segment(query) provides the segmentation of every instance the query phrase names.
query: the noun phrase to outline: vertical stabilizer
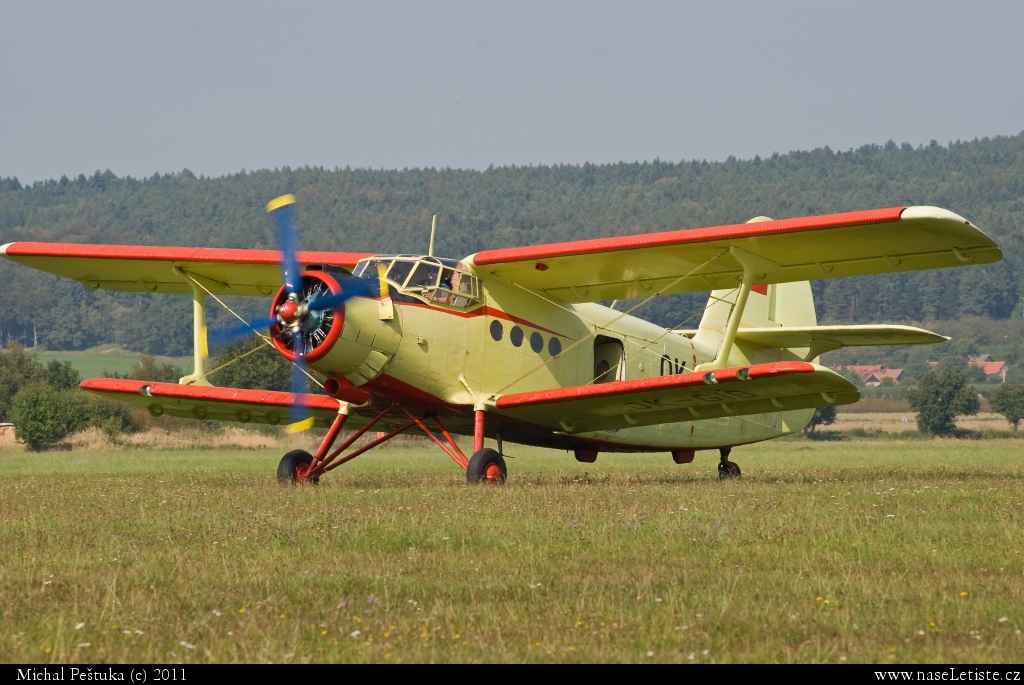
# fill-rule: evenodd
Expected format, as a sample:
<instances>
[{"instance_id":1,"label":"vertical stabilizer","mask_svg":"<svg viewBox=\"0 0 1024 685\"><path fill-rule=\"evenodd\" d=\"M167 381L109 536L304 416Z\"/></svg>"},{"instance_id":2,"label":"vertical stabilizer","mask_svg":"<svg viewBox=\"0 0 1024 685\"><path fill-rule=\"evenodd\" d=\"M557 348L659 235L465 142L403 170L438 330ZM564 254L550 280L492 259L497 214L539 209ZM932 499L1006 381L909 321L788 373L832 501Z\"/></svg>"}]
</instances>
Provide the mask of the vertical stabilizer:
<instances>
[{"instance_id":1,"label":"vertical stabilizer","mask_svg":"<svg viewBox=\"0 0 1024 685\"><path fill-rule=\"evenodd\" d=\"M740 320L740 328L791 327L808 327L817 325L813 295L808 281L770 285L756 284L752 287ZM735 305L739 291L738 284L736 288L715 290L711 294L693 341L706 349L718 349L722 342L730 315Z\"/></svg>"}]
</instances>

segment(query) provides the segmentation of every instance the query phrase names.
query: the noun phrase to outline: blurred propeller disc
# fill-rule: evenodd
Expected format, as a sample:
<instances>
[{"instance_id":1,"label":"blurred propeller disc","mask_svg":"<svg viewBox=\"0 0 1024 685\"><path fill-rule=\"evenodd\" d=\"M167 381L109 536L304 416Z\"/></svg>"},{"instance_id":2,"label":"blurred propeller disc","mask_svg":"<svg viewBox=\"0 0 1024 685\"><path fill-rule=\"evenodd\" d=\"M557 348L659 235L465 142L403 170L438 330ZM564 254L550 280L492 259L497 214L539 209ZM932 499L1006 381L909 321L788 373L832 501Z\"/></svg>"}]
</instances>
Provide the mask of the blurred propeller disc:
<instances>
[{"instance_id":1,"label":"blurred propeller disc","mask_svg":"<svg viewBox=\"0 0 1024 685\"><path fill-rule=\"evenodd\" d=\"M295 433L312 427L314 418L298 399L307 392L307 362L315 361L327 353L339 336L344 324L344 303L353 296L374 296L370 282L354 276L315 270L303 272L298 260L298 242L295 218L295 196L287 193L266 204L273 222L277 244L282 254L280 265L284 284L274 299L269 317L260 317L212 336L218 345L224 345L251 334L269 328L272 342L277 351L293 362L291 381L292 405L289 410L288 433Z\"/></svg>"}]
</instances>

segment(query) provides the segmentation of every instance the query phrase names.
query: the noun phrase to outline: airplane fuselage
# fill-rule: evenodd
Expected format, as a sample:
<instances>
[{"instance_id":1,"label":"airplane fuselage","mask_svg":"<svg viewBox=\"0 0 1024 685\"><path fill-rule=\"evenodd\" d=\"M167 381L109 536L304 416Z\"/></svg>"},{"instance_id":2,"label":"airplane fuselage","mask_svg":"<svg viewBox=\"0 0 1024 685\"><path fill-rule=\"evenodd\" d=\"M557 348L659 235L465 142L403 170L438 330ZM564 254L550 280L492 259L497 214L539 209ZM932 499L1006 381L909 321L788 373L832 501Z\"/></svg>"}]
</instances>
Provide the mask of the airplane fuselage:
<instances>
[{"instance_id":1,"label":"airplane fuselage","mask_svg":"<svg viewBox=\"0 0 1024 685\"><path fill-rule=\"evenodd\" d=\"M401 296L392 286L392 318L381 318L381 298L355 297L346 304L344 327L334 350L313 367L327 374L343 374L350 382L396 402L437 413L454 432L472 433L473 408L486 407L499 395L692 372L695 366L712 361L719 352L683 335L600 304L566 304L480 273L480 286L475 301L462 300L462 306ZM518 443L573 449L584 447L606 451L633 451L707 449L763 441L803 429L814 410L798 410L582 433L562 431L506 419L495 412L487 413L486 436ZM784 351L761 352L745 350L741 362L747 364L798 358Z\"/></svg>"}]
</instances>

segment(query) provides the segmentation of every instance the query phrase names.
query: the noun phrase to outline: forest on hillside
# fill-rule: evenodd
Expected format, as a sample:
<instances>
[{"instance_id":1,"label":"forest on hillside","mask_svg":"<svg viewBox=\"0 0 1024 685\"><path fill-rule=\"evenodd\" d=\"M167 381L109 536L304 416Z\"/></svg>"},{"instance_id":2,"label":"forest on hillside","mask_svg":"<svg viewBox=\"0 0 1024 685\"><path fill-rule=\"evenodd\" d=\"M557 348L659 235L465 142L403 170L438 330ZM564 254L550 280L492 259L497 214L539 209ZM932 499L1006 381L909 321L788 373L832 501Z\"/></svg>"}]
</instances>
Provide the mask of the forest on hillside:
<instances>
[{"instance_id":1,"label":"forest on hillside","mask_svg":"<svg viewBox=\"0 0 1024 685\"><path fill-rule=\"evenodd\" d=\"M759 215L782 218L903 205L936 205L964 215L994 238L1004 250L1005 260L988 266L814 282L819 321L845 323L942 321L973 317L995 320L1024 316L1021 262L1024 258L1024 132L1020 135L915 147L890 143L839 152L824 148L748 160L619 163L610 165L494 167L485 170L421 169L394 170L301 168L243 172L219 178L197 177L188 170L145 178L118 177L108 171L23 185L15 178L0 178L0 243L20 240L244 248L274 248L266 201L289 191L297 196L302 249L403 253L426 253L431 215L438 215L437 254L459 258L482 249L738 223ZM82 285L1 261L0 340L56 350L85 349L102 343L118 343L129 349L159 355L191 354L191 307L188 297L88 292ZM660 298L636 314L668 326L694 326L706 293ZM266 309L270 302L232 301L244 314ZM227 314L209 306L212 329L229 325Z\"/></svg>"}]
</instances>

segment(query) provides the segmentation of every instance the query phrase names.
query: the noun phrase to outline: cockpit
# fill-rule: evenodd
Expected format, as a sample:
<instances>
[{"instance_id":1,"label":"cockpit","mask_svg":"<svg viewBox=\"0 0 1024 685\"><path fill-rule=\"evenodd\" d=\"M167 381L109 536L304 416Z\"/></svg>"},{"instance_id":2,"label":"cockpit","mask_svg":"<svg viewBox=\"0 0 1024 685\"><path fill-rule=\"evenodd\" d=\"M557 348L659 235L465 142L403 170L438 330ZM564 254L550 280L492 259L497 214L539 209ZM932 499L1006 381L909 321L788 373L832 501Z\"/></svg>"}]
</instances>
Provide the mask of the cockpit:
<instances>
[{"instance_id":1,"label":"cockpit","mask_svg":"<svg viewBox=\"0 0 1024 685\"><path fill-rule=\"evenodd\" d=\"M353 271L353 275L369 280L376 296L380 296L381 278L386 281L390 296L396 301L414 301L463 309L468 309L481 304L481 289L479 279L471 274L468 268L459 261L426 256L408 255L379 255L359 260Z\"/></svg>"}]
</instances>

